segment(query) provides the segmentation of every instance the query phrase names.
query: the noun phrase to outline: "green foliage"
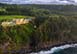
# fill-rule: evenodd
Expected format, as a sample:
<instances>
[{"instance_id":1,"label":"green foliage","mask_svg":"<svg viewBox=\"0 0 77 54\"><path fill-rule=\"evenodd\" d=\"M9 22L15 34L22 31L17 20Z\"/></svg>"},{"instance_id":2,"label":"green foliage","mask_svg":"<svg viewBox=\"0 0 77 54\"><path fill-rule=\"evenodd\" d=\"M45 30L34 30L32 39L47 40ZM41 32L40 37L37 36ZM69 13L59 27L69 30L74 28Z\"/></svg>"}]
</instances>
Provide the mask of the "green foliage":
<instances>
[{"instance_id":1,"label":"green foliage","mask_svg":"<svg viewBox=\"0 0 77 54\"><path fill-rule=\"evenodd\" d=\"M41 16L51 14L65 15L76 15L77 13L77 6L71 5L15 5L17 4L13 5L7 4L9 5L5 4L0 4L0 15L23 15L32 16L36 16L40 15Z\"/></svg>"},{"instance_id":2,"label":"green foliage","mask_svg":"<svg viewBox=\"0 0 77 54\"><path fill-rule=\"evenodd\" d=\"M48 42L53 43L57 44L55 43L73 42L77 42L77 36L76 38L77 34L77 15L76 17L77 13L77 6L71 5L15 5L15 4L13 5L9 4L11 5L0 4L0 21L2 20L6 20L7 18L7 20L15 18L26 18L24 17L28 18L28 16L32 16L36 18L34 19L32 19L31 23L26 24L22 25L20 25L5 27L0 26L0 43L2 44L7 42L11 42L16 44L17 45L29 45L31 47L36 48L37 45L37 48L40 43L43 43L41 44L45 43L49 43ZM35 27L37 28L34 28Z\"/></svg>"},{"instance_id":3,"label":"green foliage","mask_svg":"<svg viewBox=\"0 0 77 54\"><path fill-rule=\"evenodd\" d=\"M17 18L15 19L20 18L26 18L30 16L17 15L0 15L0 20L7 20L14 19Z\"/></svg>"},{"instance_id":4,"label":"green foliage","mask_svg":"<svg viewBox=\"0 0 77 54\"><path fill-rule=\"evenodd\" d=\"M66 42L69 42L69 41L74 41L74 40L77 41L76 39L76 36L77 36L76 32L77 32L77 27L76 24L77 24L76 20L77 21L77 18L74 18L74 17L66 17L66 16L52 16L48 18L46 21L40 25L36 32L35 33L37 33L35 34L36 36L39 37L39 40L43 42L50 41L52 42L53 41L65 42L66 41ZM37 39L38 39L38 38Z\"/></svg>"},{"instance_id":5,"label":"green foliage","mask_svg":"<svg viewBox=\"0 0 77 54\"><path fill-rule=\"evenodd\" d=\"M24 25L20 25L9 27L4 27L6 28L2 27L1 26L2 31L1 29L0 37L1 43L5 41L12 41L17 44L25 44L29 43L30 40L29 39L30 35L34 30L32 25L30 24L26 24Z\"/></svg>"}]
</instances>

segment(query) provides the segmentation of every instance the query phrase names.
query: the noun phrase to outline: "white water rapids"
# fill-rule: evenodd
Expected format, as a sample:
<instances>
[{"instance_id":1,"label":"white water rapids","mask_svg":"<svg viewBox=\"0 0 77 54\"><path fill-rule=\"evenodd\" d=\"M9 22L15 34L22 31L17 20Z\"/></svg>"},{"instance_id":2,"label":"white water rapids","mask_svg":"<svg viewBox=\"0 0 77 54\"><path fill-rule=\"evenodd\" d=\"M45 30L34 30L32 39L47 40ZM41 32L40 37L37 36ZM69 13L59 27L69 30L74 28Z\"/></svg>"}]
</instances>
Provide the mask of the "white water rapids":
<instances>
[{"instance_id":1,"label":"white water rapids","mask_svg":"<svg viewBox=\"0 0 77 54\"><path fill-rule=\"evenodd\" d=\"M55 52L57 52L61 50L66 49L70 47L76 47L77 45L77 44L65 44L67 45L63 45L58 47L54 47L47 51L41 51L37 53L32 52L34 53L30 53L32 54L51 54Z\"/></svg>"}]
</instances>

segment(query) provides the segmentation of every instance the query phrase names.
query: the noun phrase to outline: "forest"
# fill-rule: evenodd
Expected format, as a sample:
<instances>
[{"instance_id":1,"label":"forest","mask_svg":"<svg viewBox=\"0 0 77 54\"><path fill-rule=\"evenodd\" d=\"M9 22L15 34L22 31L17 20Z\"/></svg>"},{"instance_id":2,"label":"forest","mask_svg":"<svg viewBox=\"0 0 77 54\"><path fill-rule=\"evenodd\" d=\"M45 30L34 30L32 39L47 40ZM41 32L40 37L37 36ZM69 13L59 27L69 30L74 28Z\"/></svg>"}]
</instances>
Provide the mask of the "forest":
<instances>
[{"instance_id":1,"label":"forest","mask_svg":"<svg viewBox=\"0 0 77 54\"><path fill-rule=\"evenodd\" d=\"M52 46L58 44L66 43L70 43L77 42L77 15L76 17L77 13L77 6L71 5L34 5L36 4L30 5L25 4L27 5L25 5L21 4L23 5L19 5L13 4L14 5L8 4L0 4L0 20L1 18L0 23L1 24L2 21L5 20L6 20L4 17L2 18L1 16L6 16L4 15L9 16L13 15L17 16L21 16L19 15L26 17L26 16L35 17L35 19L30 22L30 23L22 25L18 25L7 27L3 27L0 25L0 45L1 50L2 50L6 49L6 50L10 50L15 49L15 50L23 48L25 48L29 50L38 50L39 48L41 49L47 47L51 45ZM7 46L4 45L8 43L9 43L7 48ZM4 47L4 49L3 49L2 48L3 45ZM7 21L9 18L7 17ZM12 17L11 17L12 19L14 18Z\"/></svg>"}]
</instances>

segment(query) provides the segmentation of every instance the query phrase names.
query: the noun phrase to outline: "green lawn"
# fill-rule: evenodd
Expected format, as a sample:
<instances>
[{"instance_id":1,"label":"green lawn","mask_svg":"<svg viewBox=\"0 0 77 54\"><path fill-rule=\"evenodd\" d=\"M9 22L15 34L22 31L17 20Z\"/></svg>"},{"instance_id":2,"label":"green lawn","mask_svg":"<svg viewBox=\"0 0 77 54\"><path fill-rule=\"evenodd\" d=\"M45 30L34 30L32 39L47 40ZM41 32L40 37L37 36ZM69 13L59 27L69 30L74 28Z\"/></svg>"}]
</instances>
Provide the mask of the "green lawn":
<instances>
[{"instance_id":1,"label":"green lawn","mask_svg":"<svg viewBox=\"0 0 77 54\"><path fill-rule=\"evenodd\" d=\"M0 20L8 19L7 20L9 19L18 18L29 18L31 16L27 16L17 15L0 15Z\"/></svg>"}]
</instances>

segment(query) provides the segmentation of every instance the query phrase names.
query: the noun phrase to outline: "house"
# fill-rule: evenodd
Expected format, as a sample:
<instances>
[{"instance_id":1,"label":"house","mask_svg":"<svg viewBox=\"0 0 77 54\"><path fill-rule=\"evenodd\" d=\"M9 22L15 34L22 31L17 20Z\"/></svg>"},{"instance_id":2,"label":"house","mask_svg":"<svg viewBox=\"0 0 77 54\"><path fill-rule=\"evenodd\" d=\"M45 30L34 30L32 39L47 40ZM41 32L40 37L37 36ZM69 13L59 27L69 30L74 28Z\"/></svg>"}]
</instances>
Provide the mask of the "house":
<instances>
[{"instance_id":1,"label":"house","mask_svg":"<svg viewBox=\"0 0 77 54\"><path fill-rule=\"evenodd\" d=\"M31 20L29 19L24 18L22 19L13 19L13 21L11 21L17 25L29 23Z\"/></svg>"},{"instance_id":2,"label":"house","mask_svg":"<svg viewBox=\"0 0 77 54\"><path fill-rule=\"evenodd\" d=\"M24 24L28 23L32 20L28 18L24 18L20 19L14 19L10 21L5 21L0 24L3 26L11 26L23 24Z\"/></svg>"},{"instance_id":3,"label":"house","mask_svg":"<svg viewBox=\"0 0 77 54\"><path fill-rule=\"evenodd\" d=\"M13 26L15 24L12 22L2 22L1 25L4 26Z\"/></svg>"}]
</instances>

